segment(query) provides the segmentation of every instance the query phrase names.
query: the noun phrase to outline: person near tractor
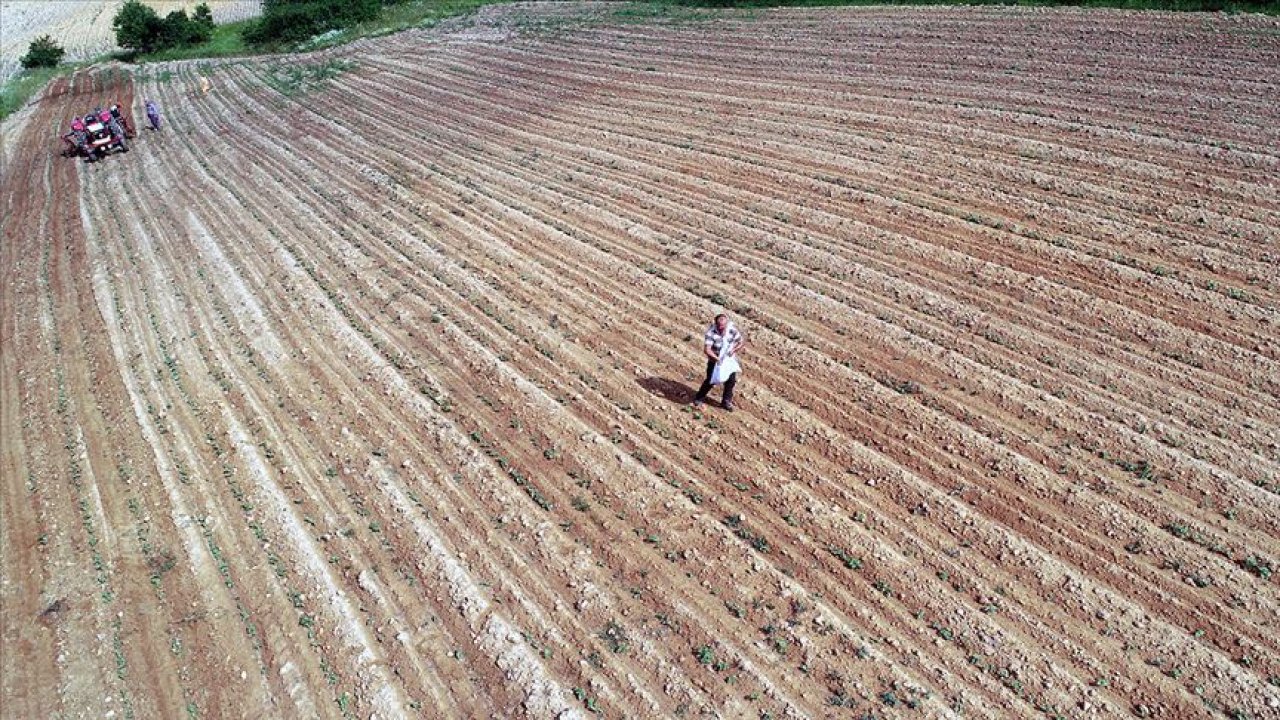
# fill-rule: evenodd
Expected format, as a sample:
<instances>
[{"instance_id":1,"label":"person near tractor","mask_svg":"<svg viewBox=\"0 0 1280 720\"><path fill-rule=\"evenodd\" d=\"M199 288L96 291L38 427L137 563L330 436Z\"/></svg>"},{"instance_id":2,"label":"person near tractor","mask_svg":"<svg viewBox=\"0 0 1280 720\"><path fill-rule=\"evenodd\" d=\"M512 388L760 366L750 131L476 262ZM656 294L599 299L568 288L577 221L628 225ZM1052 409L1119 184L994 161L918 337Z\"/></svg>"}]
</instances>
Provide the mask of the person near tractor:
<instances>
[{"instance_id":1,"label":"person near tractor","mask_svg":"<svg viewBox=\"0 0 1280 720\"><path fill-rule=\"evenodd\" d=\"M70 131L62 135L62 139L66 145L63 149L63 155L70 157L84 154L87 137L82 120L78 116L74 116L71 122Z\"/></svg>"},{"instance_id":2,"label":"person near tractor","mask_svg":"<svg viewBox=\"0 0 1280 720\"><path fill-rule=\"evenodd\" d=\"M148 99L145 102L145 110L150 126L153 131L159 130L161 124L160 113L157 105L154 100Z\"/></svg>"},{"instance_id":3,"label":"person near tractor","mask_svg":"<svg viewBox=\"0 0 1280 720\"><path fill-rule=\"evenodd\" d=\"M98 121L111 133L114 140L123 137L123 130L118 123L109 109L98 107L94 111Z\"/></svg>"},{"instance_id":4,"label":"person near tractor","mask_svg":"<svg viewBox=\"0 0 1280 720\"><path fill-rule=\"evenodd\" d=\"M722 407L731 412L735 409L733 399L739 372L737 356L745 344L745 338L726 314L721 313L716 316L705 332L703 353L706 359L706 373L705 378L692 403L695 408L701 407L713 386L717 384L723 384Z\"/></svg>"},{"instance_id":5,"label":"person near tractor","mask_svg":"<svg viewBox=\"0 0 1280 720\"><path fill-rule=\"evenodd\" d=\"M74 147L75 152L82 152L87 140L87 131L82 118L78 116L74 116L71 122L70 131L67 136Z\"/></svg>"},{"instance_id":6,"label":"person near tractor","mask_svg":"<svg viewBox=\"0 0 1280 720\"><path fill-rule=\"evenodd\" d=\"M134 134L127 117L122 112L118 103L113 103L109 109L111 115L123 132L126 137L132 137Z\"/></svg>"}]
</instances>

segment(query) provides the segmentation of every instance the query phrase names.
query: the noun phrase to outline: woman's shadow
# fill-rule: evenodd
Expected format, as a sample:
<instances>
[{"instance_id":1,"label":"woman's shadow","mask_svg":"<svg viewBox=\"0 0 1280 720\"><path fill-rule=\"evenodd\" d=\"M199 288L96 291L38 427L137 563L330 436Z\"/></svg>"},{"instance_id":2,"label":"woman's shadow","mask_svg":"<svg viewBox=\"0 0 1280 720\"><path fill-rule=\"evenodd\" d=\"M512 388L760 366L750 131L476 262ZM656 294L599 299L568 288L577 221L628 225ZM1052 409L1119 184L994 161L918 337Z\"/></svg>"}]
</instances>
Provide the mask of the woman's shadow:
<instances>
[{"instance_id":1,"label":"woman's shadow","mask_svg":"<svg viewBox=\"0 0 1280 720\"><path fill-rule=\"evenodd\" d=\"M693 399L696 389L689 386L680 381L657 377L650 377L637 380L638 384L650 393L675 404L686 404Z\"/></svg>"}]
</instances>

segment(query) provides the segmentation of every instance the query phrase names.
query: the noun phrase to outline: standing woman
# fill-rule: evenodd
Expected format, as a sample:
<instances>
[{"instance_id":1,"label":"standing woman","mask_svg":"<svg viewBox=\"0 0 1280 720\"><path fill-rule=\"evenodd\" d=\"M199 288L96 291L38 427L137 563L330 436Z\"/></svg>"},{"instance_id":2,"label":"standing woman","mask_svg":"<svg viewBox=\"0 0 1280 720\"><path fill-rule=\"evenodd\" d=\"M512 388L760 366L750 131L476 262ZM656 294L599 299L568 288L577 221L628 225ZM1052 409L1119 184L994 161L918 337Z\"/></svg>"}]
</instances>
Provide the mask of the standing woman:
<instances>
[{"instance_id":1,"label":"standing woman","mask_svg":"<svg viewBox=\"0 0 1280 720\"><path fill-rule=\"evenodd\" d=\"M151 129L154 131L160 130L161 121L158 107L152 99L145 100L145 111L149 121Z\"/></svg>"},{"instance_id":2,"label":"standing woman","mask_svg":"<svg viewBox=\"0 0 1280 720\"><path fill-rule=\"evenodd\" d=\"M738 372L737 354L745 344L745 339L727 315L722 313L717 315L704 334L704 354L706 358L706 376L692 403L695 408L701 407L713 385L723 383L722 407L729 412L734 410L733 398Z\"/></svg>"}]
</instances>

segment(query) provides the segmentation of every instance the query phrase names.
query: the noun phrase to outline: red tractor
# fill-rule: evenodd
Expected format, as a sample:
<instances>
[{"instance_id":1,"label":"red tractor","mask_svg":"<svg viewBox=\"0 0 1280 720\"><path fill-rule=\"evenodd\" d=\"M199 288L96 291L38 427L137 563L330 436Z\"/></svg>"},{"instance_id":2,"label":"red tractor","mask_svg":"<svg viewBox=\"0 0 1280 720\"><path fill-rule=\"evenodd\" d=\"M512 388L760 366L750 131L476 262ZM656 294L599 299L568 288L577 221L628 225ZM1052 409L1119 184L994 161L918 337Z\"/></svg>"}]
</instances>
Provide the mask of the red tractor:
<instances>
[{"instance_id":1,"label":"red tractor","mask_svg":"<svg viewBox=\"0 0 1280 720\"><path fill-rule=\"evenodd\" d=\"M134 136L133 129L127 118L116 104L109 109L98 108L82 117L75 117L71 124L71 131L61 136L64 142L63 155L67 157L83 157L86 162L92 162L116 150L129 152L128 139Z\"/></svg>"}]
</instances>

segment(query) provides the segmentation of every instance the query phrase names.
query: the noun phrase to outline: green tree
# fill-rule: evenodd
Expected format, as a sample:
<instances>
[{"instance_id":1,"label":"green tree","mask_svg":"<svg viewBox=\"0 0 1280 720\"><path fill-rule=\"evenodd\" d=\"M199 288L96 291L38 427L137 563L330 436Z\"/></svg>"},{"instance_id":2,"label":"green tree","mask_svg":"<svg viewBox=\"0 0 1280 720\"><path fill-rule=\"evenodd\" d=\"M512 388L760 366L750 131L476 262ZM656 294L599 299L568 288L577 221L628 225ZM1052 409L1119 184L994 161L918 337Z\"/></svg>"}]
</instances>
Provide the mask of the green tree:
<instances>
[{"instance_id":1,"label":"green tree","mask_svg":"<svg viewBox=\"0 0 1280 720\"><path fill-rule=\"evenodd\" d=\"M201 19L189 18L183 10L179 9L171 12L164 18L156 44L157 48L166 48L197 45L211 39L213 24L207 24Z\"/></svg>"},{"instance_id":2,"label":"green tree","mask_svg":"<svg viewBox=\"0 0 1280 720\"><path fill-rule=\"evenodd\" d=\"M128 0L115 15L112 22L116 37L117 45L136 52L150 52L156 48L165 23L152 8L136 0Z\"/></svg>"},{"instance_id":3,"label":"green tree","mask_svg":"<svg viewBox=\"0 0 1280 720\"><path fill-rule=\"evenodd\" d=\"M172 11L162 20L157 38L154 43L156 49L172 48L188 44L191 32L191 22L184 10L180 9Z\"/></svg>"},{"instance_id":4,"label":"green tree","mask_svg":"<svg viewBox=\"0 0 1280 720\"><path fill-rule=\"evenodd\" d=\"M194 8L191 19L192 29L192 37L195 42L204 42L209 40L212 36L215 27L215 23L210 9L207 3L202 2Z\"/></svg>"},{"instance_id":5,"label":"green tree","mask_svg":"<svg viewBox=\"0 0 1280 720\"><path fill-rule=\"evenodd\" d=\"M245 34L245 40L252 44L261 44L285 42L299 42L326 31L345 27L377 18L383 5L379 0L263 0L262 17Z\"/></svg>"},{"instance_id":6,"label":"green tree","mask_svg":"<svg viewBox=\"0 0 1280 720\"><path fill-rule=\"evenodd\" d=\"M65 50L47 34L37 38L30 43L28 52L19 60L23 68L47 67L57 66L65 54Z\"/></svg>"}]
</instances>

